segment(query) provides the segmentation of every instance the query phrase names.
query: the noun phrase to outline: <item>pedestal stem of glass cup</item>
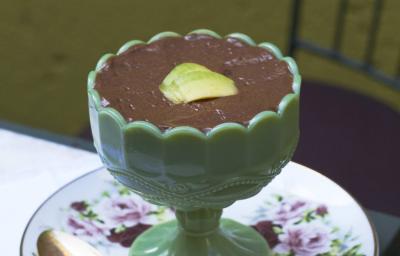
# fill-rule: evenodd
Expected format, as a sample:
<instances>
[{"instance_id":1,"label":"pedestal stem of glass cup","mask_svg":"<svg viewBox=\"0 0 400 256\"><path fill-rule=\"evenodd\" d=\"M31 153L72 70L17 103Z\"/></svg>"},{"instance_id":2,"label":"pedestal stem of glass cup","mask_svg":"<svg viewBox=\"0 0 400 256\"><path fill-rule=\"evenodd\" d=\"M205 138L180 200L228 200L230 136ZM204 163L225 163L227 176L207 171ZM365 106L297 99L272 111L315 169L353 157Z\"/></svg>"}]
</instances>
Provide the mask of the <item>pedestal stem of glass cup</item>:
<instances>
[{"instance_id":1,"label":"pedestal stem of glass cup","mask_svg":"<svg viewBox=\"0 0 400 256\"><path fill-rule=\"evenodd\" d=\"M130 250L129 256L158 256L162 255L169 256L205 256L209 255L222 256L272 256L272 253L265 239L256 231L250 227L229 219L221 219L222 209L203 208L189 211L180 210L176 210L176 220L157 225L147 230L135 240Z\"/></svg>"},{"instance_id":2,"label":"pedestal stem of glass cup","mask_svg":"<svg viewBox=\"0 0 400 256\"><path fill-rule=\"evenodd\" d=\"M219 228L220 221L222 213L222 209L214 209L206 208L204 209L200 209L189 211L176 210L176 217L178 221L179 226L185 234L192 236L205 236L209 235L214 232Z\"/></svg>"}]
</instances>

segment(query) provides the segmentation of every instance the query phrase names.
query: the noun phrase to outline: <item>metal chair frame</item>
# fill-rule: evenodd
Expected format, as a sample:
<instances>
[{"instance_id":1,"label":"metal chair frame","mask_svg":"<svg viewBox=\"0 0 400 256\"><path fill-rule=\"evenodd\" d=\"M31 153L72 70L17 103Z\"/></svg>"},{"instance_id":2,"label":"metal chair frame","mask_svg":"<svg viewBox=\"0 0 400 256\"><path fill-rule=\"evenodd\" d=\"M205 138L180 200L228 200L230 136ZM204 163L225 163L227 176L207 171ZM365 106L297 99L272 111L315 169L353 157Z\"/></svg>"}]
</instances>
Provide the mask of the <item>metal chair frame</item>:
<instances>
[{"instance_id":1,"label":"metal chair frame","mask_svg":"<svg viewBox=\"0 0 400 256\"><path fill-rule=\"evenodd\" d=\"M342 51L341 51L343 39L343 30L345 25L345 21L349 0L340 0L338 12L337 12L332 46L329 48L322 47L308 40L303 39L299 37L300 18L303 1L301 0L292 0L291 24L289 42L287 52L289 56L294 56L299 49L301 49L313 54L336 61L344 65L353 69L358 70L368 75L374 79L392 87L400 91L400 55L399 55L396 74L392 75L385 73L374 66L373 58L376 48L377 36L380 25L384 0L374 0L371 25L370 24L364 55L362 60L354 59L344 55Z\"/></svg>"}]
</instances>

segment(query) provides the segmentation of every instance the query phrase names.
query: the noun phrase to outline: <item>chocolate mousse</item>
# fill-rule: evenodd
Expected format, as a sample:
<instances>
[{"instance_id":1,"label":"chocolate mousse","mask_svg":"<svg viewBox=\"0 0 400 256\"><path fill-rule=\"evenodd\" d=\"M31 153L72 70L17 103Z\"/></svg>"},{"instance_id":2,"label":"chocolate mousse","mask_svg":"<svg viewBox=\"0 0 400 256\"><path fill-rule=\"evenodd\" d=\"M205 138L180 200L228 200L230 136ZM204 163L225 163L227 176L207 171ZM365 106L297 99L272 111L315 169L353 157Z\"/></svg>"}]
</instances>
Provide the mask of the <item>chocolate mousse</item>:
<instances>
[{"instance_id":1,"label":"chocolate mousse","mask_svg":"<svg viewBox=\"0 0 400 256\"><path fill-rule=\"evenodd\" d=\"M235 38L227 38L219 39L203 34L192 34L182 37L167 37L148 44L135 45L124 52L109 59L98 72L95 82L95 88L100 94L103 107L114 107L129 122L140 120L149 121L163 130L179 126L191 126L206 131L221 123L228 122L234 122L246 125L258 113L267 110L276 111L281 100L286 95L293 92L292 87L293 77L286 62L278 60L267 50L260 47L251 46ZM165 97L159 88L166 76L178 65L184 63L195 63L203 66L212 71L223 75L233 80L239 92L235 95L206 99L180 104L174 104Z\"/></svg>"}]
</instances>

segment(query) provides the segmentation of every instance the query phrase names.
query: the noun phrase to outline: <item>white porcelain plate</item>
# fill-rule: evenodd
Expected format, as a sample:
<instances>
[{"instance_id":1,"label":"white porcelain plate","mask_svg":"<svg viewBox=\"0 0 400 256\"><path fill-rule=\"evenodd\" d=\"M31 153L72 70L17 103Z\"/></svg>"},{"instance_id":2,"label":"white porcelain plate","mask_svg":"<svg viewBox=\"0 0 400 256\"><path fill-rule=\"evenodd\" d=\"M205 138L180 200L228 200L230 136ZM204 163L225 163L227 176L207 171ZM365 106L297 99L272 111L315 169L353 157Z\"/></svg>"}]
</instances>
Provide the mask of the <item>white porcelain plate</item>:
<instances>
[{"instance_id":1,"label":"white porcelain plate","mask_svg":"<svg viewBox=\"0 0 400 256\"><path fill-rule=\"evenodd\" d=\"M253 227L265 237L277 256L296 255L306 256L316 255L371 256L378 255L378 247L375 233L365 213L358 203L342 188L324 176L304 166L291 162L272 182L257 195L249 199L239 201L226 209L223 217L230 218ZM42 231L48 229L62 230L75 235L89 242L106 256L127 256L129 246L140 233L155 224L172 219L174 215L170 209L149 204L114 181L105 169L99 169L79 178L63 187L49 198L36 212L27 226L21 244L21 256L36 256L36 240Z\"/></svg>"}]
</instances>

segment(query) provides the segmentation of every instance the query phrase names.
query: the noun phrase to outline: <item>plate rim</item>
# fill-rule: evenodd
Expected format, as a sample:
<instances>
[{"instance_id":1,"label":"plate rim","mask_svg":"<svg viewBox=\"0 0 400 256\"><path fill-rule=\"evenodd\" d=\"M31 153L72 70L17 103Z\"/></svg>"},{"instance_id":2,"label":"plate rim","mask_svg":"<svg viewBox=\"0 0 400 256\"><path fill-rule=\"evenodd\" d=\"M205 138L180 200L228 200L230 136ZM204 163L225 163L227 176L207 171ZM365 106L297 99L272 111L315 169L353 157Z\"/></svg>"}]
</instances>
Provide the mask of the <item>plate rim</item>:
<instances>
[{"instance_id":1,"label":"plate rim","mask_svg":"<svg viewBox=\"0 0 400 256\"><path fill-rule=\"evenodd\" d=\"M104 165L77 177L68 182L57 189L46 198L36 209L30 217L25 227L20 240L19 252L20 256L24 256L23 253L23 248L25 240L26 234L33 220L39 211L43 208L46 203L65 188L79 180L84 178L96 172L106 169ZM354 200L355 204L359 207L366 218L369 225L372 231L374 244L374 250L373 255L378 256L379 250L379 242L378 237L375 226L372 221L366 210L356 198L344 188L338 184L338 183L319 172L318 171L296 162L290 160L289 164L294 164L306 169L311 172L322 177L323 178L328 180L333 183L341 189L350 196L350 198Z\"/></svg>"},{"instance_id":2,"label":"plate rim","mask_svg":"<svg viewBox=\"0 0 400 256\"><path fill-rule=\"evenodd\" d=\"M50 200L57 194L60 192L65 188L79 180L84 178L94 173L102 170L106 167L102 166L97 168L79 176L71 180L63 185L57 189L46 198L36 209L30 217L25 227L20 240L19 252L20 256L23 256L23 248L27 231L36 215L44 206Z\"/></svg>"},{"instance_id":3,"label":"plate rim","mask_svg":"<svg viewBox=\"0 0 400 256\"><path fill-rule=\"evenodd\" d=\"M355 204L359 207L366 218L370 227L372 231L374 244L374 250L373 255L375 256L379 256L379 242L377 232L375 226L372 221L369 215L366 211L366 207L365 209L360 202L347 190L340 185L335 181L329 178L316 170L310 168L301 164L294 162L290 162L293 163L307 169L317 175L322 176L322 178L328 179L329 181L333 183L341 189L346 193L354 200Z\"/></svg>"}]
</instances>

